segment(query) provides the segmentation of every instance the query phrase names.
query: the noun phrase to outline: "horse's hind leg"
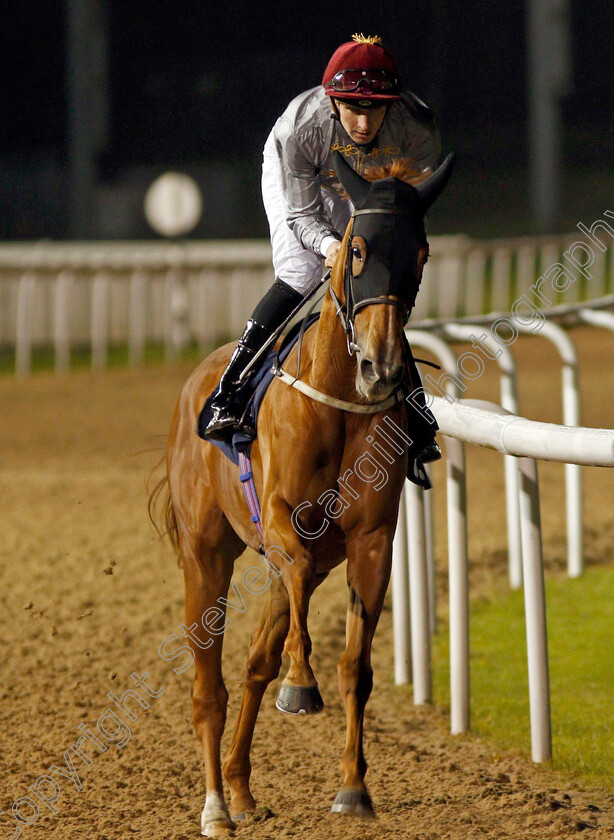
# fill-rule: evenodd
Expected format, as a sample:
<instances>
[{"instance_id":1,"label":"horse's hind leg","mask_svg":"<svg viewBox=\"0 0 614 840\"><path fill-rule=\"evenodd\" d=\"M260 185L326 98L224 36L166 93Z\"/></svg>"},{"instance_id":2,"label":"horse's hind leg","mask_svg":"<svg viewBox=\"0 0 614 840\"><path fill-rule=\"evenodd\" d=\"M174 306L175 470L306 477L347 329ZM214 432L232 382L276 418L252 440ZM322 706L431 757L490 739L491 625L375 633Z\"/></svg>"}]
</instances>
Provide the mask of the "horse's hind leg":
<instances>
[{"instance_id":1,"label":"horse's hind leg","mask_svg":"<svg viewBox=\"0 0 614 840\"><path fill-rule=\"evenodd\" d=\"M233 819L244 819L246 814L255 810L255 803L250 791L249 782L251 771L250 752L254 729L262 699L268 685L278 676L281 665L283 648L289 624L289 605L287 591L279 578L273 577L268 595L268 601L262 613L258 626L252 635L244 676L244 685L241 705L231 745L223 764L223 772L231 790L231 814Z\"/></svg>"},{"instance_id":2,"label":"horse's hind leg","mask_svg":"<svg viewBox=\"0 0 614 840\"><path fill-rule=\"evenodd\" d=\"M185 585L186 607L186 624L183 628L193 651L196 671L192 689L193 715L195 731L202 745L206 779L206 800L201 819L202 834L209 837L221 836L235 829L224 799L221 768L220 745L226 719L228 693L223 680L221 663L222 655L223 632L226 626L225 607L217 600L227 596L234 560L244 547L225 522L220 520L217 528L220 538L213 546L205 546L200 542L192 546L181 540ZM205 617L212 608L216 610Z\"/></svg>"}]
</instances>

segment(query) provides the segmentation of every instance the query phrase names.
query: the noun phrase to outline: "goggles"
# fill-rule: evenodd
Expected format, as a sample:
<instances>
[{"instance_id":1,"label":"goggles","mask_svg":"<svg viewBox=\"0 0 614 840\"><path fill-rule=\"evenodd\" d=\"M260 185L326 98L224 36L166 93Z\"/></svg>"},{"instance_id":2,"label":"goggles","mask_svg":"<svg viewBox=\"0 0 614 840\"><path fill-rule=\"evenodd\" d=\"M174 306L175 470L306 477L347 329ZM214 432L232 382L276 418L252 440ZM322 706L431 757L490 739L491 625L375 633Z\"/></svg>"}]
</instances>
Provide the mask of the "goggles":
<instances>
[{"instance_id":1,"label":"goggles","mask_svg":"<svg viewBox=\"0 0 614 840\"><path fill-rule=\"evenodd\" d=\"M327 86L339 93L348 93L357 91L361 88L376 93L396 92L399 87L399 80L384 70L370 70L346 69L335 74Z\"/></svg>"}]
</instances>

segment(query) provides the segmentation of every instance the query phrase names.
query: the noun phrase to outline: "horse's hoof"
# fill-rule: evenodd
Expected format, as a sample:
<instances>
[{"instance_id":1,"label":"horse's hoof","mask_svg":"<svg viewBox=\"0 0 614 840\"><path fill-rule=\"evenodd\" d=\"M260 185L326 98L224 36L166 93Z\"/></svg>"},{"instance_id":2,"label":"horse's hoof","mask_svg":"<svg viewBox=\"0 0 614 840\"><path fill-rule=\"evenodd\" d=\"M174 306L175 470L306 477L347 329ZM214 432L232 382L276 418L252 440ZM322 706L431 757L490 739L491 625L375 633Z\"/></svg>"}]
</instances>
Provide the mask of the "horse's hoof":
<instances>
[{"instance_id":1,"label":"horse's hoof","mask_svg":"<svg viewBox=\"0 0 614 840\"><path fill-rule=\"evenodd\" d=\"M369 794L363 790L358 790L351 788L342 788L337 795L331 809L332 813L339 813L352 814L364 817L375 817L375 813L373 807Z\"/></svg>"},{"instance_id":2,"label":"horse's hoof","mask_svg":"<svg viewBox=\"0 0 614 840\"><path fill-rule=\"evenodd\" d=\"M237 814L233 814L232 817L233 821L238 822L243 822L249 820L256 823L264 821L276 816L271 809L265 806L260 806L252 810L247 810Z\"/></svg>"},{"instance_id":3,"label":"horse's hoof","mask_svg":"<svg viewBox=\"0 0 614 840\"><path fill-rule=\"evenodd\" d=\"M236 827L234 823L230 818L226 805L223 798L215 792L207 793L206 802L201 817L201 835L207 837L227 837L234 831Z\"/></svg>"},{"instance_id":4,"label":"horse's hoof","mask_svg":"<svg viewBox=\"0 0 614 840\"><path fill-rule=\"evenodd\" d=\"M317 685L308 687L296 686L288 684L282 683L276 703L276 708L285 714L298 715L316 714L323 710L324 704Z\"/></svg>"},{"instance_id":5,"label":"horse's hoof","mask_svg":"<svg viewBox=\"0 0 614 840\"><path fill-rule=\"evenodd\" d=\"M203 824L201 830L201 835L207 837L213 838L220 837L230 837L233 833L236 827L233 821L229 820L224 820L222 821L216 821Z\"/></svg>"}]
</instances>

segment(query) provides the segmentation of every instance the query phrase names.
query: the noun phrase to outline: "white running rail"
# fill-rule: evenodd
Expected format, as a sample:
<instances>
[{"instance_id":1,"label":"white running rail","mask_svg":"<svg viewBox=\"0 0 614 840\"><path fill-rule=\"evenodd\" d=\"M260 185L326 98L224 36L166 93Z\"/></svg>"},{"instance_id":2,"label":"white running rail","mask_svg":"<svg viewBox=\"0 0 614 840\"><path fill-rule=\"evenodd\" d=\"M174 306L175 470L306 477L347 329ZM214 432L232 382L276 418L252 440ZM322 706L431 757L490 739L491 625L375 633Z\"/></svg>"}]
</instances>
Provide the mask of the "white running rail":
<instances>
[{"instance_id":1,"label":"white running rail","mask_svg":"<svg viewBox=\"0 0 614 840\"><path fill-rule=\"evenodd\" d=\"M575 464L608 467L614 466L614 430L571 427L532 421L516 416L493 404L470 400L450 401L442 397L434 399L433 409L442 433L457 442L448 452L448 517L450 561L451 719L454 734L469 729L469 668L466 499L463 443L470 443L488 447L519 459L520 477L519 498L528 659L532 754L534 762L543 762L551 757L550 707L544 587L536 459ZM409 577L422 589L412 595L412 603L427 605L426 576L421 568L411 573L411 562L423 563L423 558L408 558L406 545L397 539L394 545L393 568L410 563ZM431 687L430 660L423 655L412 662L414 686ZM421 638L427 620L411 611L411 630ZM419 700L414 693L415 702L429 702L430 696L422 687ZM394 619L398 634L403 634L402 619L398 614ZM410 622L407 612L403 620Z\"/></svg>"},{"instance_id":2,"label":"white running rail","mask_svg":"<svg viewBox=\"0 0 614 840\"><path fill-rule=\"evenodd\" d=\"M106 366L109 345L128 342L130 363L140 364L146 341L163 342L169 358L187 341L197 341L203 349L239 334L248 315L273 279L270 245L266 240L168 243L155 242L43 243L0 244L0 348L16 348L15 370L22 376L31 370L33 348L42 345L53 346L58 373L68 369L71 350L81 345L90 349L94 368ZM559 261L565 263L574 281L567 289L556 293L556 302L570 304L614 291L613 261L609 252L594 254L589 285L582 266L565 260L579 234L554 237L532 237L479 241L462 235L431 237L431 255L412 320L428 318L456 319L493 310L508 311L519 295L528 294L540 270Z\"/></svg>"}]
</instances>

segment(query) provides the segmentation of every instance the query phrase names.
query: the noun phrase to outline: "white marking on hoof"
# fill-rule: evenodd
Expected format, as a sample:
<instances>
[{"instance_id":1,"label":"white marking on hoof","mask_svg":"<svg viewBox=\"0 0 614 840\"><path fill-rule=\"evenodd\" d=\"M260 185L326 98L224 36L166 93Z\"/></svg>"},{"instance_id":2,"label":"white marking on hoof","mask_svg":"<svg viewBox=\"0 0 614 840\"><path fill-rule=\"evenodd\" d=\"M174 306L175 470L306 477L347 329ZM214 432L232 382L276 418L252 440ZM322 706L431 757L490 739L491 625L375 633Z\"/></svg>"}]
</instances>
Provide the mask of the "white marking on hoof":
<instances>
[{"instance_id":1,"label":"white marking on hoof","mask_svg":"<svg viewBox=\"0 0 614 840\"><path fill-rule=\"evenodd\" d=\"M201 819L201 835L208 837L218 837L227 836L235 829L235 825L231 819L225 802L223 797L215 791L207 794L205 805L202 812Z\"/></svg>"}]
</instances>

